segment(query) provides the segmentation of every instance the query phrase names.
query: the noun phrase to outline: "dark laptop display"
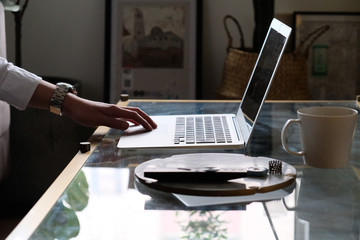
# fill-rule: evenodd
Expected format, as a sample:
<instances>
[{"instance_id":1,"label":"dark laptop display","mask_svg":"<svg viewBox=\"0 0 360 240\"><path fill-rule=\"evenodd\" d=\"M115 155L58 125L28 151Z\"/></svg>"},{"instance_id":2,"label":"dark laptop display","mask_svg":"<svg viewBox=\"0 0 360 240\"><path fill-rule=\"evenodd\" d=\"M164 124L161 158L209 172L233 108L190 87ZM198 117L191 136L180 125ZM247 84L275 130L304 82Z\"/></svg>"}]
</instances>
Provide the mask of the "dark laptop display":
<instances>
[{"instance_id":1,"label":"dark laptop display","mask_svg":"<svg viewBox=\"0 0 360 240\"><path fill-rule=\"evenodd\" d=\"M259 58L250 80L250 84L248 86L242 101L241 108L248 121L252 123L255 121L263 100L263 97L270 87L269 83L275 73L276 66L281 55L286 39L283 35L273 29L270 29L269 34Z\"/></svg>"}]
</instances>

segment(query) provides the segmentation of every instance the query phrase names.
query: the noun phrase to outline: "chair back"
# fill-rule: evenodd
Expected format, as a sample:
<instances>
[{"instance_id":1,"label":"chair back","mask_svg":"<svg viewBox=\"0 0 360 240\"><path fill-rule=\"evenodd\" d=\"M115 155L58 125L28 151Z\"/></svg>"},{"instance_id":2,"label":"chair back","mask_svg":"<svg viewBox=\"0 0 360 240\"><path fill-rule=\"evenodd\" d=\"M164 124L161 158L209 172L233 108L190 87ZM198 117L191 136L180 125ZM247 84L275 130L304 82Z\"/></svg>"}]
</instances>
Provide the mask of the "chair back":
<instances>
[{"instance_id":1,"label":"chair back","mask_svg":"<svg viewBox=\"0 0 360 240\"><path fill-rule=\"evenodd\" d=\"M8 168L9 162L9 138L10 118L10 108L8 104L0 100L0 180L5 176ZM0 57L6 58L6 50L5 17L5 13L4 8L2 2L0 2Z\"/></svg>"}]
</instances>

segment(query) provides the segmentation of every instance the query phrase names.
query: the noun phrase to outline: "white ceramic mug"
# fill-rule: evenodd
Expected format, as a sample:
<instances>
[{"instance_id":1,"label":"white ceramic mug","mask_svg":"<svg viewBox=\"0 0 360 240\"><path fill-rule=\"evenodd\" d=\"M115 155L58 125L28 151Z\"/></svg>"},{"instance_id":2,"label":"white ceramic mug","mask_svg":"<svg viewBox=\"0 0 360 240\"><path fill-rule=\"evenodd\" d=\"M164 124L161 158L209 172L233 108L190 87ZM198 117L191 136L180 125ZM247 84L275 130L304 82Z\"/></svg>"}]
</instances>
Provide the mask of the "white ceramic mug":
<instances>
[{"instance_id":1,"label":"white ceramic mug","mask_svg":"<svg viewBox=\"0 0 360 240\"><path fill-rule=\"evenodd\" d=\"M289 119L282 128L281 139L283 147L288 153L297 156L303 156L305 164L315 167L326 168L335 168L347 166L350 155L352 143L354 136L358 114L356 110L348 108L338 107L309 107L300 109L297 112L298 119ZM290 150L287 144L286 133L290 125L294 124L295 123L300 124L300 130L301 142L303 150L298 152Z\"/></svg>"}]
</instances>

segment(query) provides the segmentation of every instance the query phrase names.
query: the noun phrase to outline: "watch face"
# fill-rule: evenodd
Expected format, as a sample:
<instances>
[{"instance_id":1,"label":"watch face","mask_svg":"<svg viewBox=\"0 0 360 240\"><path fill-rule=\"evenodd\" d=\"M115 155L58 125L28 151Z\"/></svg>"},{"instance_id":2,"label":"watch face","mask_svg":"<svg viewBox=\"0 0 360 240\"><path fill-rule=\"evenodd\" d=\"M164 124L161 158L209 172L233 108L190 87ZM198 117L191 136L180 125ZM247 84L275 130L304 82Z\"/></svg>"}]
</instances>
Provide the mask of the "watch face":
<instances>
[{"instance_id":1,"label":"watch face","mask_svg":"<svg viewBox=\"0 0 360 240\"><path fill-rule=\"evenodd\" d=\"M64 87L64 88L66 92L66 93L70 92L76 95L77 95L77 91L75 87L73 85L66 83L60 83L56 84L62 87Z\"/></svg>"}]
</instances>

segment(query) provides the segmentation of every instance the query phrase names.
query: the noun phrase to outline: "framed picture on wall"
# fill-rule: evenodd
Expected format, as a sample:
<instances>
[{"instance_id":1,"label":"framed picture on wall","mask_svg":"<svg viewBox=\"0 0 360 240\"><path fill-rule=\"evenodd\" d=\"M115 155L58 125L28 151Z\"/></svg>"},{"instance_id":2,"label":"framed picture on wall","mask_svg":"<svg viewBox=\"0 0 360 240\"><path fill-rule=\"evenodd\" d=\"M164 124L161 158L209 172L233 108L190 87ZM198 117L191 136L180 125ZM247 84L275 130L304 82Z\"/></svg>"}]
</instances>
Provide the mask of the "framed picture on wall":
<instances>
[{"instance_id":1,"label":"framed picture on wall","mask_svg":"<svg viewBox=\"0 0 360 240\"><path fill-rule=\"evenodd\" d=\"M107 44L107 77L104 94L108 94L109 102L115 103L119 100L122 93L127 93L132 98L161 99L196 99L197 54L198 50L197 41L197 14L198 10L197 1L189 0L108 0L108 13L112 16L108 19Z\"/></svg>"},{"instance_id":2,"label":"framed picture on wall","mask_svg":"<svg viewBox=\"0 0 360 240\"><path fill-rule=\"evenodd\" d=\"M359 66L360 60L360 13L355 12L351 13L337 12L294 12L295 38L295 46L299 45L301 41L308 37L309 33L323 26L329 26L329 29L312 43L309 49L308 66L308 76L309 86L313 99L350 99L354 100L356 96L360 91L360 70Z\"/></svg>"}]
</instances>

